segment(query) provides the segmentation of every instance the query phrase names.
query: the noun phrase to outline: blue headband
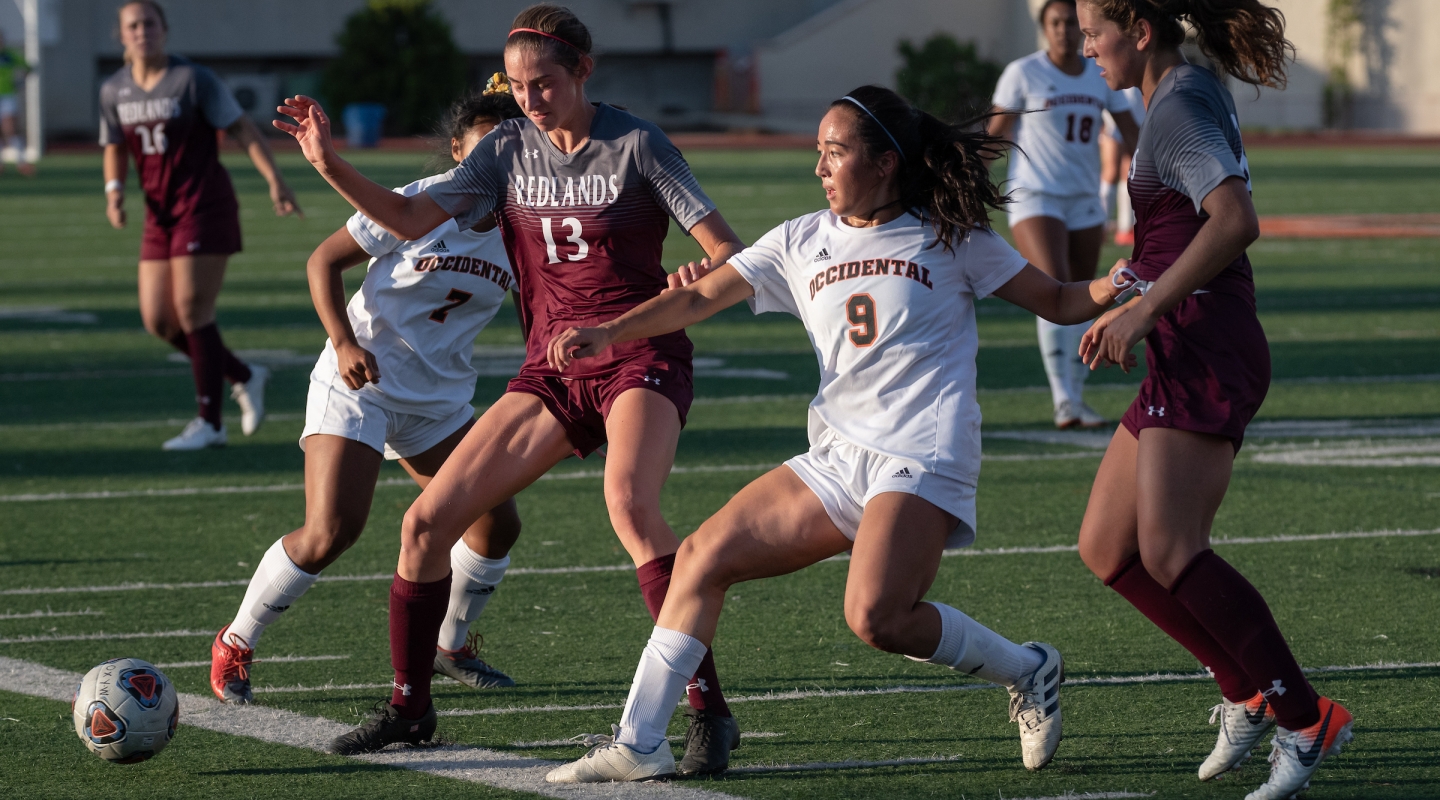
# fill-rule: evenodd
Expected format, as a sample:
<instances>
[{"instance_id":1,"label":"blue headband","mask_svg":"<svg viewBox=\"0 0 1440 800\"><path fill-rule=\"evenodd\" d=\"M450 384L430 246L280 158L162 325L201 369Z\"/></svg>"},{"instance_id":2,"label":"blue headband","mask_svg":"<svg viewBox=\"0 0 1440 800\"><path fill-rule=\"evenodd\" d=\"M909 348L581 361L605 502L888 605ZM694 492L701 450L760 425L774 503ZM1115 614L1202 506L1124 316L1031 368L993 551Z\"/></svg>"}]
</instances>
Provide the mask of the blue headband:
<instances>
[{"instance_id":1,"label":"blue headband","mask_svg":"<svg viewBox=\"0 0 1440 800\"><path fill-rule=\"evenodd\" d=\"M852 103L866 113L881 129L895 146L896 151L900 156L902 160L907 160L901 146L898 141L872 111L862 103L851 96L847 95L841 98L841 99Z\"/></svg>"}]
</instances>

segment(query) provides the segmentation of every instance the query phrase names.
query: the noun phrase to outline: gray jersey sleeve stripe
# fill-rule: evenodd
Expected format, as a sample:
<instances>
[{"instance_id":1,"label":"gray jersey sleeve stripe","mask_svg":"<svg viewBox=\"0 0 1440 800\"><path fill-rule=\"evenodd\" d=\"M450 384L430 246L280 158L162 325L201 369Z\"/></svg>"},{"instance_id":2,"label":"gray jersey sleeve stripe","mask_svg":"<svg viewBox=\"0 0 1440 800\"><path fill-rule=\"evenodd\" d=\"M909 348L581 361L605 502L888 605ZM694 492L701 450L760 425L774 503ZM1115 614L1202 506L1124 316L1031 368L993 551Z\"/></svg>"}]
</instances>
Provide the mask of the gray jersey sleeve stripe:
<instances>
[{"instance_id":1,"label":"gray jersey sleeve stripe","mask_svg":"<svg viewBox=\"0 0 1440 800\"><path fill-rule=\"evenodd\" d=\"M450 170L425 189L425 193L456 220L461 229L468 228L493 211L499 203L500 180L499 167L501 140L499 134L502 127L499 126L477 144L465 161Z\"/></svg>"},{"instance_id":2,"label":"gray jersey sleeve stripe","mask_svg":"<svg viewBox=\"0 0 1440 800\"><path fill-rule=\"evenodd\" d=\"M682 154L662 132L647 125L641 128L637 150L637 161L655 200L686 232L716 208L700 187Z\"/></svg>"},{"instance_id":3,"label":"gray jersey sleeve stripe","mask_svg":"<svg viewBox=\"0 0 1440 800\"><path fill-rule=\"evenodd\" d=\"M1206 99L1193 92L1182 92L1169 95L1155 105L1146 126L1153 134L1152 155L1159 178L1166 186L1189 197L1199 212L1205 196L1228 177L1246 177L1234 149L1226 135L1223 119Z\"/></svg>"}]
</instances>

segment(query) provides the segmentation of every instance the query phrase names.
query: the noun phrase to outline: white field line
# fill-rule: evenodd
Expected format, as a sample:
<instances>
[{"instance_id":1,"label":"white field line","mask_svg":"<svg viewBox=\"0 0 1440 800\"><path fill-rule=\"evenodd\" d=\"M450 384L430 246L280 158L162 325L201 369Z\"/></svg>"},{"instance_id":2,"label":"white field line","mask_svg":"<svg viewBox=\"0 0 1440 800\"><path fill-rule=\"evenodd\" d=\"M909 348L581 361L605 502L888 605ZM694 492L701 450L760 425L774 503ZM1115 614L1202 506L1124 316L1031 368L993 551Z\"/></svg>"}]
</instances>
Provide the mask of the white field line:
<instances>
[{"instance_id":1,"label":"white field line","mask_svg":"<svg viewBox=\"0 0 1440 800\"><path fill-rule=\"evenodd\" d=\"M0 638L0 644L19 644L73 641L96 641L191 637L209 637L215 635L215 631L195 631L186 629L169 631L122 633L111 633L99 632L84 634L69 634L22 636Z\"/></svg>"},{"instance_id":2,"label":"white field line","mask_svg":"<svg viewBox=\"0 0 1440 800\"><path fill-rule=\"evenodd\" d=\"M349 660L350 655L332 655L298 656L286 656L270 657L252 660L251 664L268 663L285 663ZM212 666L209 659L201 661L173 662L169 663L158 663L153 666L163 669L196 668Z\"/></svg>"},{"instance_id":3,"label":"white field line","mask_svg":"<svg viewBox=\"0 0 1440 800\"><path fill-rule=\"evenodd\" d=\"M47 610L38 610L30 612L0 614L0 620L11 620L79 616L103 616L104 612L87 609L80 611L64 611L58 612Z\"/></svg>"},{"instance_id":4,"label":"white field line","mask_svg":"<svg viewBox=\"0 0 1440 800\"><path fill-rule=\"evenodd\" d=\"M146 420L101 422L9 424L0 425L0 432L11 431L38 432L86 430L131 429L184 426L193 419L171 418ZM300 421L304 419L304 412L298 413L267 413L264 420L272 422L283 422Z\"/></svg>"},{"instance_id":5,"label":"white field line","mask_svg":"<svg viewBox=\"0 0 1440 800\"><path fill-rule=\"evenodd\" d=\"M247 579L166 583L132 582L118 584L74 587L28 587L0 590L0 595L36 595L157 590L161 591L248 586L251 581ZM1413 530L1388 530L1225 538L1212 539L1212 545L1248 545L1379 538L1401 538L1440 535L1440 528ZM944 557L970 557L1045 554L1078 552L1078 545L1053 545L1049 546L952 549L942 552ZM634 571L633 564L544 568L513 568L507 571L506 576L541 575L555 575ZM367 575L320 575L319 582L393 581L393 573L376 573ZM841 554L824 560L828 562L849 560L849 554Z\"/></svg>"},{"instance_id":6,"label":"white field line","mask_svg":"<svg viewBox=\"0 0 1440 800\"><path fill-rule=\"evenodd\" d=\"M1440 440L1434 439L1420 442L1397 440L1392 441L1363 439L1338 442L1326 446L1289 444L1264 447L1252 453L1251 460L1257 463L1303 466L1398 467L1440 466Z\"/></svg>"},{"instance_id":7,"label":"white field line","mask_svg":"<svg viewBox=\"0 0 1440 800\"><path fill-rule=\"evenodd\" d=\"M528 792L548 797L580 799L629 798L676 800L740 800L730 795L675 783L578 784L546 784L543 776L559 763L480 748L457 746L388 750L356 758L360 761L416 771L516 792ZM350 730L353 725L257 705L236 706L223 704L210 697L180 693L181 724L325 753L333 738ZM68 703L83 675L0 655L0 689Z\"/></svg>"},{"instance_id":8,"label":"white field line","mask_svg":"<svg viewBox=\"0 0 1440 800\"><path fill-rule=\"evenodd\" d=\"M543 740L537 741L514 741L509 744L510 748L523 749L532 749L558 747L573 747L588 748L594 745L601 737L588 734L582 734L577 736L566 739ZM739 737L746 739L779 738L787 734L776 732L765 732L742 732ZM668 736L668 741L675 742L684 741L684 736Z\"/></svg>"},{"instance_id":9,"label":"white field line","mask_svg":"<svg viewBox=\"0 0 1440 800\"><path fill-rule=\"evenodd\" d=\"M794 701L814 699L833 699L911 694L935 694L1004 688L994 683L959 683L940 686L899 686L849 690L797 690L726 698L727 703ZM1104 686L1206 681L1213 680L1206 672L1191 673L1159 673L1143 675L1121 675L1066 678L1064 686ZM484 709L449 709L436 712L443 717L493 716L498 715L577 712L623 708L623 703L606 703L569 706L556 705L488 708ZM1415 662L1409 663L1358 665L1339 665L1303 669L1305 673L1322 674L1440 668L1440 662ZM389 687L391 684L377 684L376 687Z\"/></svg>"},{"instance_id":10,"label":"white field line","mask_svg":"<svg viewBox=\"0 0 1440 800\"><path fill-rule=\"evenodd\" d=\"M389 689L393 687L393 683L389 682L381 683L355 683L339 684L329 683L318 686L295 685L291 686L259 686L251 688L254 694L280 694L318 692Z\"/></svg>"},{"instance_id":11,"label":"white field line","mask_svg":"<svg viewBox=\"0 0 1440 800\"><path fill-rule=\"evenodd\" d=\"M725 774L755 774L833 770L848 770L944 763L959 761L962 757L958 755L930 757L909 758L875 761L865 761L851 760L835 762L820 762L801 764L772 764L750 765L729 768Z\"/></svg>"},{"instance_id":12,"label":"white field line","mask_svg":"<svg viewBox=\"0 0 1440 800\"><path fill-rule=\"evenodd\" d=\"M1039 798L1012 798L1003 800L1120 800L1130 798L1145 798L1155 796L1156 792L1142 793L1123 791L1113 792L1094 792L1074 793L1068 792L1062 795Z\"/></svg>"}]
</instances>

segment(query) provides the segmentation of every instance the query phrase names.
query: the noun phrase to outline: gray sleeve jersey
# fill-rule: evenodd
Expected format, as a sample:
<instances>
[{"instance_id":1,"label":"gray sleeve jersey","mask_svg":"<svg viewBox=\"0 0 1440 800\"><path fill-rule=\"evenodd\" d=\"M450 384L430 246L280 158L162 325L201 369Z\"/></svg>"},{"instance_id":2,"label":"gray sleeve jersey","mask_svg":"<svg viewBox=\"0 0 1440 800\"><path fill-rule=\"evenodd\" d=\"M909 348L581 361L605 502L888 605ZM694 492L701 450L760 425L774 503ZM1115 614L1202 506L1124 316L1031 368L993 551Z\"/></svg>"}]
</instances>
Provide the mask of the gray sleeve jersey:
<instances>
[{"instance_id":1,"label":"gray sleeve jersey","mask_svg":"<svg viewBox=\"0 0 1440 800\"><path fill-rule=\"evenodd\" d=\"M1202 67L1186 64L1176 68L1158 88L1151 101L1138 152L1161 184L1190 198L1198 214L1206 196L1228 177L1241 177L1249 185L1249 175L1233 100L1218 78ZM1137 174L1143 166L1136 163Z\"/></svg>"},{"instance_id":2,"label":"gray sleeve jersey","mask_svg":"<svg viewBox=\"0 0 1440 800\"><path fill-rule=\"evenodd\" d=\"M223 83L215 73L206 67L196 64L193 67L199 108L207 121L218 130L226 130L244 115L244 111L227 85Z\"/></svg>"}]
</instances>

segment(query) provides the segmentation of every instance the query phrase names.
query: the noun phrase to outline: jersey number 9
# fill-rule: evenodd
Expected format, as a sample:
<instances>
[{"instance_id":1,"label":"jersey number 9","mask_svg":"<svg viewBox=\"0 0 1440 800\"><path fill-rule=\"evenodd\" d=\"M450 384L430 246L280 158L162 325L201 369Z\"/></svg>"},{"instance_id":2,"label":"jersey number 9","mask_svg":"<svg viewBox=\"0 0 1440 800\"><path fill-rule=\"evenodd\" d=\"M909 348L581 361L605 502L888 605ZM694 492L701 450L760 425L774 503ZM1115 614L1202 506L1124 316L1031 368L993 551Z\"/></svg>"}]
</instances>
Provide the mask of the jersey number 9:
<instances>
[{"instance_id":1,"label":"jersey number 9","mask_svg":"<svg viewBox=\"0 0 1440 800\"><path fill-rule=\"evenodd\" d=\"M877 335L877 327L875 303L870 294L857 294L851 296L846 303L846 313L848 322L853 326L848 332L848 337L854 346L861 347L867 347L873 344Z\"/></svg>"}]
</instances>

